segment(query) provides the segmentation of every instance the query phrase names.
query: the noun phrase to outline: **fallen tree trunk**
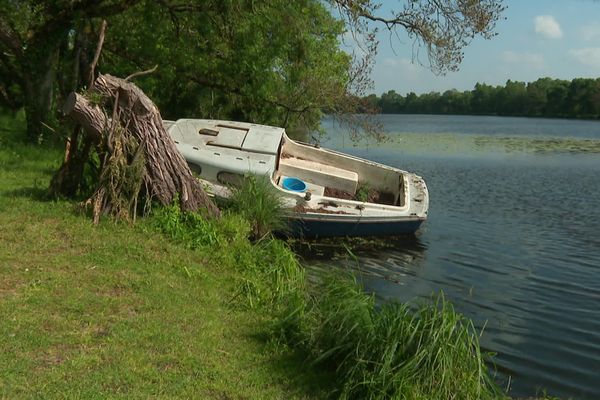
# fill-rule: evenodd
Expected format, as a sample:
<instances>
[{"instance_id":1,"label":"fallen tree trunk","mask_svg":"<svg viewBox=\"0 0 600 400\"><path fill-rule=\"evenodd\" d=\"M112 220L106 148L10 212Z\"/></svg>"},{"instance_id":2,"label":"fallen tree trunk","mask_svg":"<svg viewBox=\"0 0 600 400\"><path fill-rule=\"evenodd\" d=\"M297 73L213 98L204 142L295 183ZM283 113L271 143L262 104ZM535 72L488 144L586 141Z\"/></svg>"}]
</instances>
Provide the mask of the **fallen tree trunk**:
<instances>
[{"instance_id":1,"label":"fallen tree trunk","mask_svg":"<svg viewBox=\"0 0 600 400\"><path fill-rule=\"evenodd\" d=\"M72 92L67 98L63 107L63 113L71 118L80 125L82 126L86 133L93 142L98 143L102 140L104 133L109 126L109 119L98 105L94 105L86 98L78 93Z\"/></svg>"},{"instance_id":2,"label":"fallen tree trunk","mask_svg":"<svg viewBox=\"0 0 600 400\"><path fill-rule=\"evenodd\" d=\"M97 223L100 214L112 214L118 216L133 209L134 216L139 192L143 191L147 201L153 199L164 205L172 203L175 198L179 198L180 206L184 211L197 211L203 208L209 217L218 217L219 211L204 191L165 129L158 108L137 86L127 80L108 75L99 75L90 91L94 96L99 95L104 99L103 104L112 111L112 117L108 117L109 113L79 94L71 93L63 108L64 113L81 125L88 136L95 141L104 152L101 156L101 171L96 191L87 203L93 205L94 219Z\"/></svg>"}]
</instances>

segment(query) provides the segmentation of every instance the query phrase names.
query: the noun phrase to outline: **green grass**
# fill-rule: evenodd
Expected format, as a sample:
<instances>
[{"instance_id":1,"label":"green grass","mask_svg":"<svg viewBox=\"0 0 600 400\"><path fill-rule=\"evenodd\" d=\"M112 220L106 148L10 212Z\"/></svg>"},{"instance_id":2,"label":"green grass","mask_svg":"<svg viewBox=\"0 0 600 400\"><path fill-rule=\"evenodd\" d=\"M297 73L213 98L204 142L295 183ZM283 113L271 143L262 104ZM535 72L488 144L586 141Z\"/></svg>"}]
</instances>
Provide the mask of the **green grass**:
<instances>
[{"instance_id":1,"label":"green grass","mask_svg":"<svg viewBox=\"0 0 600 400\"><path fill-rule=\"evenodd\" d=\"M455 312L443 296L415 310L400 304L375 305L373 296L366 294L352 277L335 274L308 287L304 270L286 244L256 231L257 221L272 229L267 211L274 200L257 185L244 189L220 220L206 220L197 214L181 212L177 206L154 208L154 214L135 225L114 222L107 218L95 227L87 216L79 214L74 202L49 200L44 196L52 173L59 166L62 149L27 145L17 139L23 120L0 118L0 298L0 355L0 398L230 398L461 399L488 399L505 397L491 381L471 323Z\"/></svg>"},{"instance_id":2,"label":"green grass","mask_svg":"<svg viewBox=\"0 0 600 400\"><path fill-rule=\"evenodd\" d=\"M46 201L44 196L51 174L60 164L62 150L21 144L3 130L0 134L0 303L0 351L2 362L0 373L0 398L303 398L324 397L328 391L328 375L306 365L296 353L279 351L269 339L269 327L275 315L262 308L245 306L245 296L238 296L241 277L226 243L203 243L194 250L158 232L150 219L134 226L104 221L93 227L88 217L78 214L74 203L66 201ZM235 243L237 228L219 234ZM0 126L7 129L10 122L0 119Z\"/></svg>"},{"instance_id":3,"label":"green grass","mask_svg":"<svg viewBox=\"0 0 600 400\"><path fill-rule=\"evenodd\" d=\"M454 311L452 307L441 295L432 302L414 310L407 305L394 303L376 306L373 296L364 293L360 286L354 279L334 274L312 288L313 294L304 306L289 311L276 328L282 342L304 351L312 363L334 371L338 384L336 396L342 399L487 399L504 398L504 394L491 379L479 348L478 338L471 323Z\"/></svg>"},{"instance_id":4,"label":"green grass","mask_svg":"<svg viewBox=\"0 0 600 400\"><path fill-rule=\"evenodd\" d=\"M275 313L288 306L288 302L294 302L303 296L305 288L305 272L292 252L284 242L265 236L259 242L251 243L248 238L253 232L252 224L239 214L226 209L219 220L207 220L197 213L182 213L177 205L159 208L153 215L152 224L172 240L189 249L204 254L214 263L230 266L235 273L236 290L235 297L241 297L245 300L242 304L251 308L267 308L268 312Z\"/></svg>"},{"instance_id":5,"label":"green grass","mask_svg":"<svg viewBox=\"0 0 600 400\"><path fill-rule=\"evenodd\" d=\"M273 231L285 231L286 227L281 200L276 191L269 180L261 177L247 176L238 187L232 187L232 198L228 205L231 210L242 216L250 222L252 238L256 240L264 237Z\"/></svg>"}]
</instances>

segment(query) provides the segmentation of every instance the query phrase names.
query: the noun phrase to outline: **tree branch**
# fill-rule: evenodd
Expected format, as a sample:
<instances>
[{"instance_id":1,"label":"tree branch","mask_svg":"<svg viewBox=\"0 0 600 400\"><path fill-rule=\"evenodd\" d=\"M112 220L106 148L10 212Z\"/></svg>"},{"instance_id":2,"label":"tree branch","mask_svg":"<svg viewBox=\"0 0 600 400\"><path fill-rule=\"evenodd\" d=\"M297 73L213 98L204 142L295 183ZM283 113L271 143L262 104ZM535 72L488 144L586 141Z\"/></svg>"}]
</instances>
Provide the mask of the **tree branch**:
<instances>
[{"instance_id":1,"label":"tree branch","mask_svg":"<svg viewBox=\"0 0 600 400\"><path fill-rule=\"evenodd\" d=\"M152 68L147 70L135 72L128 76L123 80L128 81L136 77L147 75L152 73L155 72L158 67L158 64L157 64Z\"/></svg>"},{"instance_id":2,"label":"tree branch","mask_svg":"<svg viewBox=\"0 0 600 400\"><path fill-rule=\"evenodd\" d=\"M19 35L13 28L7 20L2 16L0 16L0 43L4 44L16 57L21 57L23 52L23 48L22 41Z\"/></svg>"},{"instance_id":3,"label":"tree branch","mask_svg":"<svg viewBox=\"0 0 600 400\"><path fill-rule=\"evenodd\" d=\"M107 24L106 20L102 20L102 21L98 37L98 41L94 57L90 65L88 79L88 87L92 87L95 77L95 69L99 59L101 53L106 31Z\"/></svg>"},{"instance_id":4,"label":"tree branch","mask_svg":"<svg viewBox=\"0 0 600 400\"><path fill-rule=\"evenodd\" d=\"M413 0L405 2L397 2L403 5L401 9L389 12L389 16L381 15L381 1L371 0L328 0L332 5L336 6L340 14L353 31L366 36L367 43L376 42L373 34L377 30L370 26L369 21L383 25L390 31L394 31L398 28L403 28L414 41L417 48L422 45L426 48L431 70L436 73L443 73L449 70L456 70L463 57L463 48L468 45L475 36L479 35L486 39L493 38L495 25L505 8L499 0ZM418 54L413 51L413 57L418 58Z\"/></svg>"}]
</instances>

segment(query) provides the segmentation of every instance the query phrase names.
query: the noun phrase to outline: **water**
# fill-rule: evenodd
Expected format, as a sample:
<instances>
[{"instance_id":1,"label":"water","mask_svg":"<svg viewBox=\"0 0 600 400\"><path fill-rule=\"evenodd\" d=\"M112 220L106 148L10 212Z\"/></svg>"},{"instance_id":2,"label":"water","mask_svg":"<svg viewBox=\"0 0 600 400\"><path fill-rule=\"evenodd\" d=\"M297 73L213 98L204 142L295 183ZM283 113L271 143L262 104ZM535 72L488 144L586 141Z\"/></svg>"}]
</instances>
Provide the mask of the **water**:
<instances>
[{"instance_id":1,"label":"water","mask_svg":"<svg viewBox=\"0 0 600 400\"><path fill-rule=\"evenodd\" d=\"M383 145L352 145L329 119L323 122L330 138L326 146L418 173L426 179L431 195L429 219L415 238L353 244L351 249L358 259L352 259L338 241L320 241L301 251L306 263L312 266L332 262L360 269L367 289L375 292L379 300L419 301L442 289L460 312L473 319L478 330L485 327L481 342L485 349L494 352L500 381L510 387L510 394L518 397L533 396L543 387L549 394L565 398L600 399L600 122L516 118L400 115L381 117L391 141Z\"/></svg>"}]
</instances>

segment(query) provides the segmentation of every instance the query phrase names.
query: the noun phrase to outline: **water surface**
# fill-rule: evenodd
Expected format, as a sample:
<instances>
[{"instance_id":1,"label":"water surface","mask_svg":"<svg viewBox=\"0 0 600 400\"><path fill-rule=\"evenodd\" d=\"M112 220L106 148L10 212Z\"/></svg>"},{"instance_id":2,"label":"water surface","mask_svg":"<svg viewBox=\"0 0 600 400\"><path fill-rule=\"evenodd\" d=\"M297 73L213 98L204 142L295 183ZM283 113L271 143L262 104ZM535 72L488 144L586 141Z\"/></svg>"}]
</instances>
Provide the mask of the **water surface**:
<instances>
[{"instance_id":1,"label":"water surface","mask_svg":"<svg viewBox=\"0 0 600 400\"><path fill-rule=\"evenodd\" d=\"M514 396L532 396L542 387L550 394L566 398L600 399L600 122L588 121L487 117L390 115L381 117L391 141L381 145L361 143L355 147L330 119L323 122L330 136L325 145L362 157L415 172L424 177L431 192L429 219L415 238L387 240L383 243L355 245L351 248L358 260L353 259L337 241L312 243L310 249L301 251L306 263L312 266L336 261L361 271L367 289L374 291L380 300L418 301L442 290L461 312L474 320L478 329L485 327L481 341L484 349L495 352L499 378Z\"/></svg>"}]
</instances>

